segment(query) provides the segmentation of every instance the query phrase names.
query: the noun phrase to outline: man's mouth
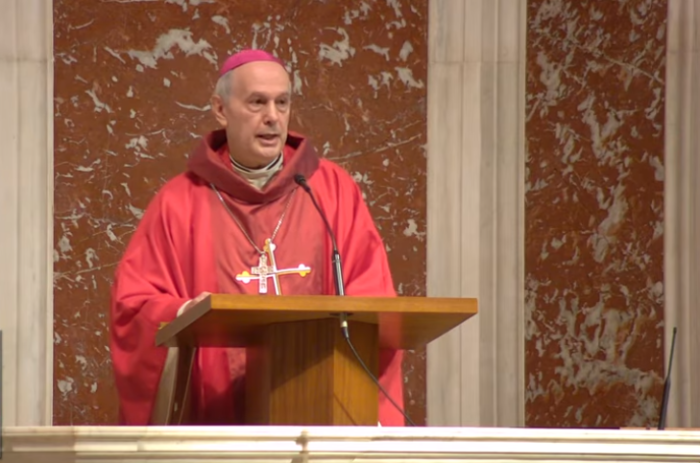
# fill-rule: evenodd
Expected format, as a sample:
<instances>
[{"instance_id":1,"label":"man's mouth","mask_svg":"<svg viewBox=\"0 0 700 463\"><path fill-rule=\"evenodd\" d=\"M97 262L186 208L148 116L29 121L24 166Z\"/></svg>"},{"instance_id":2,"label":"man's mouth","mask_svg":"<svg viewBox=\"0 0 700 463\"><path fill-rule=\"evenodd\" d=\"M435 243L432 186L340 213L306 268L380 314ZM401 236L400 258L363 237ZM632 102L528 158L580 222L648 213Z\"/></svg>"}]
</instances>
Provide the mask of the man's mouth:
<instances>
[{"instance_id":1,"label":"man's mouth","mask_svg":"<svg viewBox=\"0 0 700 463\"><path fill-rule=\"evenodd\" d=\"M279 135L275 134L258 134L257 136L258 142L261 146L270 148L278 146L279 140Z\"/></svg>"}]
</instances>

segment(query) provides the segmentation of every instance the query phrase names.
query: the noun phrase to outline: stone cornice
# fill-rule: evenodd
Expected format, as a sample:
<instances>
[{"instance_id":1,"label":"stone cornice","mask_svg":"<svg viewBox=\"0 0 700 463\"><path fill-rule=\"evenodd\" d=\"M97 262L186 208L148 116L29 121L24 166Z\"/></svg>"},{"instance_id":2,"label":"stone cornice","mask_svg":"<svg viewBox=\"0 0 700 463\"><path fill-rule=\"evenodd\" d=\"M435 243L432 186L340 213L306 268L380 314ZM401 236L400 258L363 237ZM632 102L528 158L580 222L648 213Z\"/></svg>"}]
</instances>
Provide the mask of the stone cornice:
<instances>
[{"instance_id":1,"label":"stone cornice","mask_svg":"<svg viewBox=\"0 0 700 463\"><path fill-rule=\"evenodd\" d=\"M3 463L111 461L137 462L194 461L264 461L268 462L339 461L399 461L409 459L415 463L422 461L565 461L569 462L600 461L700 461L700 431L610 430L545 430L497 428L376 428L223 427L17 427L3 430Z\"/></svg>"}]
</instances>

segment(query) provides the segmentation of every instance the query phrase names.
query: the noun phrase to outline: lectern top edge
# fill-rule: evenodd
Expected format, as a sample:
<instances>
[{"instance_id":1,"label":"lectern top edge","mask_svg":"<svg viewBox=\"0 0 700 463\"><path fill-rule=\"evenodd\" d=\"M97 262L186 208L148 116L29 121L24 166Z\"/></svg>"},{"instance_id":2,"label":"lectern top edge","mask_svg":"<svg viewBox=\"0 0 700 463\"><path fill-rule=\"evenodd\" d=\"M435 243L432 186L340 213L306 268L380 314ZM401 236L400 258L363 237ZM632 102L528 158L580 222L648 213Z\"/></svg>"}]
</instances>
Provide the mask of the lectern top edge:
<instances>
[{"instance_id":1,"label":"lectern top edge","mask_svg":"<svg viewBox=\"0 0 700 463\"><path fill-rule=\"evenodd\" d=\"M326 295L316 296L295 295L286 296L233 295L215 294L207 298L209 308L215 310L226 309L249 310L273 310L284 311L297 310L314 312L319 311L336 313L341 312L368 313L431 313L454 314L475 314L478 310L476 298L440 298L409 296L386 297L358 296L347 296L343 297Z\"/></svg>"}]
</instances>

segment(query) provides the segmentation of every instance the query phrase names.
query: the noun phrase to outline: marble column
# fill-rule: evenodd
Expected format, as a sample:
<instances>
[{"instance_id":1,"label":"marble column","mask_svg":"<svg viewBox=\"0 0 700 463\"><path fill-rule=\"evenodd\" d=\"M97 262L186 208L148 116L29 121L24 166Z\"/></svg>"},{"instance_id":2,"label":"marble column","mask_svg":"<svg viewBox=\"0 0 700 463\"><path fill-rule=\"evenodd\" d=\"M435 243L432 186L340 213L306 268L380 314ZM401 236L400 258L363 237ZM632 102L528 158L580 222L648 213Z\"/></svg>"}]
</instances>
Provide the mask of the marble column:
<instances>
[{"instance_id":1,"label":"marble column","mask_svg":"<svg viewBox=\"0 0 700 463\"><path fill-rule=\"evenodd\" d=\"M479 299L479 314L430 345L427 351L427 421L430 426L518 426L524 423L524 279L523 275L524 241L523 206L524 190L524 96L526 0L435 0L430 2L428 105L428 206L427 292L429 296L456 297L475 297Z\"/></svg>"},{"instance_id":2,"label":"marble column","mask_svg":"<svg viewBox=\"0 0 700 463\"><path fill-rule=\"evenodd\" d=\"M3 408L3 426L26 425L51 425L53 315L51 310L52 264L53 145L52 76L52 0L8 0L3 3L3 12L0 16L0 138L0 207L3 216L0 231L0 328L3 333Z\"/></svg>"},{"instance_id":3,"label":"marble column","mask_svg":"<svg viewBox=\"0 0 700 463\"><path fill-rule=\"evenodd\" d=\"M625 0L598 2L528 0L526 144L527 148L526 233L526 425L536 427L604 427L645 426L657 423L662 390L664 319L664 107L667 1L629 2Z\"/></svg>"},{"instance_id":4,"label":"marble column","mask_svg":"<svg viewBox=\"0 0 700 463\"><path fill-rule=\"evenodd\" d=\"M669 0L667 45L665 139L665 217L664 242L665 260L665 360L667 372L673 328L678 328L671 379L668 422L669 427L700 427L700 316L699 302L700 298L700 188L700 159L697 155L700 151L700 0Z\"/></svg>"}]
</instances>

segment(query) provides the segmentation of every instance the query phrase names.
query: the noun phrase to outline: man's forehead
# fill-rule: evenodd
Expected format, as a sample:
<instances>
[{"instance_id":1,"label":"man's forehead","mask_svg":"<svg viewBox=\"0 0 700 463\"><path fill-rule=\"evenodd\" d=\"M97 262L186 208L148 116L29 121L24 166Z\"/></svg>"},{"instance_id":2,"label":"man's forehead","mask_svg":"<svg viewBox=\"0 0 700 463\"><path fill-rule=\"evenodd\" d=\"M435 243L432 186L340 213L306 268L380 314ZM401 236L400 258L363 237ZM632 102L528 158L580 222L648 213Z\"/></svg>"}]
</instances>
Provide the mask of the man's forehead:
<instances>
[{"instance_id":1,"label":"man's forehead","mask_svg":"<svg viewBox=\"0 0 700 463\"><path fill-rule=\"evenodd\" d=\"M277 95L291 91L291 81L285 69L273 63L251 63L234 70L231 74L232 83L237 89L237 91L248 94L257 93L269 95L273 94Z\"/></svg>"}]
</instances>

